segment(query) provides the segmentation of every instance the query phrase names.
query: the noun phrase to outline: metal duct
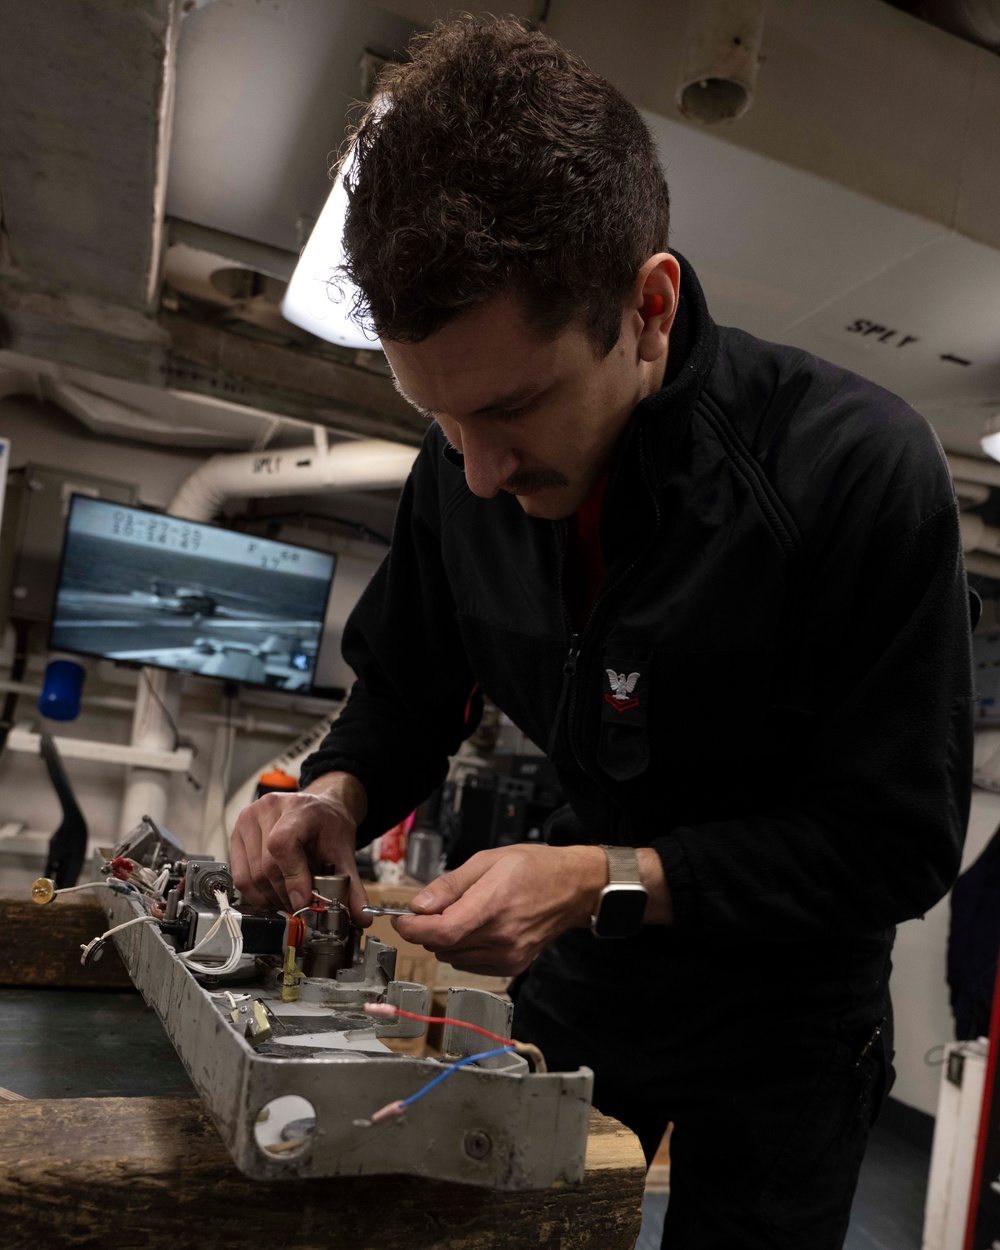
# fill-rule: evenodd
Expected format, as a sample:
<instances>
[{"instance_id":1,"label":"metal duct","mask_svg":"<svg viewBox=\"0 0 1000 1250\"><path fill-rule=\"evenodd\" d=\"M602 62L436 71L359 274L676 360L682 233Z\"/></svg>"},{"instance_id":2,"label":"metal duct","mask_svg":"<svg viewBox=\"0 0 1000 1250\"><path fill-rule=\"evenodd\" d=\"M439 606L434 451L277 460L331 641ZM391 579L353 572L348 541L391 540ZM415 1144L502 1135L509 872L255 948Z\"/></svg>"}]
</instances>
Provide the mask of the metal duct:
<instances>
[{"instance_id":1,"label":"metal duct","mask_svg":"<svg viewBox=\"0 0 1000 1250\"><path fill-rule=\"evenodd\" d=\"M751 107L756 81L763 26L763 0L700 0L692 5L686 32L676 102L681 113L692 120L707 124L734 121Z\"/></svg>"}]
</instances>

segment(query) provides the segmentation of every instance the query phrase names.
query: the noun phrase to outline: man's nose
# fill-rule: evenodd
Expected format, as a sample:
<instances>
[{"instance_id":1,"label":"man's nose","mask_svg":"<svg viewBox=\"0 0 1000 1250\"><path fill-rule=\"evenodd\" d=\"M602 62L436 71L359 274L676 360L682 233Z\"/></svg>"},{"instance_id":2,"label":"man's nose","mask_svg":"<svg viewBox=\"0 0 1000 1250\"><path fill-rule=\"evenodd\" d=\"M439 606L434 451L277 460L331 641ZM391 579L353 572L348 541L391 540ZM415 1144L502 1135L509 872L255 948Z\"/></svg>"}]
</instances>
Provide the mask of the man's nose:
<instances>
[{"instance_id":1,"label":"man's nose","mask_svg":"<svg viewBox=\"0 0 1000 1250\"><path fill-rule=\"evenodd\" d=\"M462 431L462 449L467 484L472 493L482 498L493 498L519 466L519 458L513 450L480 433L470 433L467 429Z\"/></svg>"}]
</instances>

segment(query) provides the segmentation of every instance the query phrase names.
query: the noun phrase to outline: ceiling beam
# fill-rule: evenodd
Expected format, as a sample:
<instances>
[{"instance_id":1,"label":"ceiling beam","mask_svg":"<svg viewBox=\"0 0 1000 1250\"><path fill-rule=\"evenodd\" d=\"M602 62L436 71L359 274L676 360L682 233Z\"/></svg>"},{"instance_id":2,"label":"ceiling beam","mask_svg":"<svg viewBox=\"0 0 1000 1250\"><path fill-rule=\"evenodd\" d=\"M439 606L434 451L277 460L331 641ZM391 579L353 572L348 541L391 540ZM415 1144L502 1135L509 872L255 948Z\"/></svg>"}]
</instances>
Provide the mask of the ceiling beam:
<instances>
[{"instance_id":1,"label":"ceiling beam","mask_svg":"<svg viewBox=\"0 0 1000 1250\"><path fill-rule=\"evenodd\" d=\"M162 311L154 317L135 310L78 295L41 292L0 278L0 348L33 358L54 361L146 385L207 396L313 422L342 431L418 443L427 423L397 392L388 376L352 363L352 352L326 345L301 347L271 342L251 332L241 334L185 313Z\"/></svg>"},{"instance_id":2,"label":"ceiling beam","mask_svg":"<svg viewBox=\"0 0 1000 1250\"><path fill-rule=\"evenodd\" d=\"M10 254L19 270L43 284L64 291L77 290L128 308L149 308L157 293L172 96L173 62L180 20L180 0L45 0L44 4L15 2L3 4L3 37L0 41L0 129L2 220Z\"/></svg>"}]
</instances>

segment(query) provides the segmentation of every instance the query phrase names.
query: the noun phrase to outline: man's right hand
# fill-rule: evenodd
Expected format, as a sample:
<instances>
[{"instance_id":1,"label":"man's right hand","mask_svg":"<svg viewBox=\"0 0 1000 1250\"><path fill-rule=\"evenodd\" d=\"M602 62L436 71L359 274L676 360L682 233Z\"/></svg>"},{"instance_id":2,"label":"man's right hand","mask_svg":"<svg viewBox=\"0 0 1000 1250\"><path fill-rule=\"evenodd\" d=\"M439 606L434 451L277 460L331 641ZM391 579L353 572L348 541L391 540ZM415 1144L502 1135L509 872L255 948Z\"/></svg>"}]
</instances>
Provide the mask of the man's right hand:
<instances>
[{"instance_id":1,"label":"man's right hand","mask_svg":"<svg viewBox=\"0 0 1000 1250\"><path fill-rule=\"evenodd\" d=\"M252 907L297 910L308 905L312 895L312 878L324 865L333 864L337 873L351 876L350 910L355 924L369 925L371 921L360 912L368 900L359 878L355 860L356 831L365 814L368 802L362 784L347 773L332 773L318 779L303 791L292 793L270 792L254 802L239 815L231 839L231 861L234 883Z\"/></svg>"}]
</instances>

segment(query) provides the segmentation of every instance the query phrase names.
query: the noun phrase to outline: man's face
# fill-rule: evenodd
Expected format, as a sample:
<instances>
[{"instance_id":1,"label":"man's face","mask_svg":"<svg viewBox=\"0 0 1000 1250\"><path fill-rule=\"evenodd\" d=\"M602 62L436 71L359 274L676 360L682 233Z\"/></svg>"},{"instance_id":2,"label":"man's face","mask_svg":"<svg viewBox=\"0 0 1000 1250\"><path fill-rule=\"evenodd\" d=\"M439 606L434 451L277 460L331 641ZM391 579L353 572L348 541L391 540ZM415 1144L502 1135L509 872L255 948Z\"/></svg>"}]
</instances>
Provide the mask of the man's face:
<instances>
[{"instance_id":1,"label":"man's face","mask_svg":"<svg viewBox=\"0 0 1000 1250\"><path fill-rule=\"evenodd\" d=\"M638 356L637 341L642 324L638 316L623 317L623 331L614 349L602 359L596 355L593 343L580 325L572 324L554 338L544 338L529 325L516 298L505 294L468 313L419 344L382 343L400 391L417 409L438 422L449 441L463 454L468 487L478 497L491 498L503 490L515 495L526 514L554 520L573 514L610 465L615 444L636 403L648 392L648 368Z\"/></svg>"}]
</instances>

